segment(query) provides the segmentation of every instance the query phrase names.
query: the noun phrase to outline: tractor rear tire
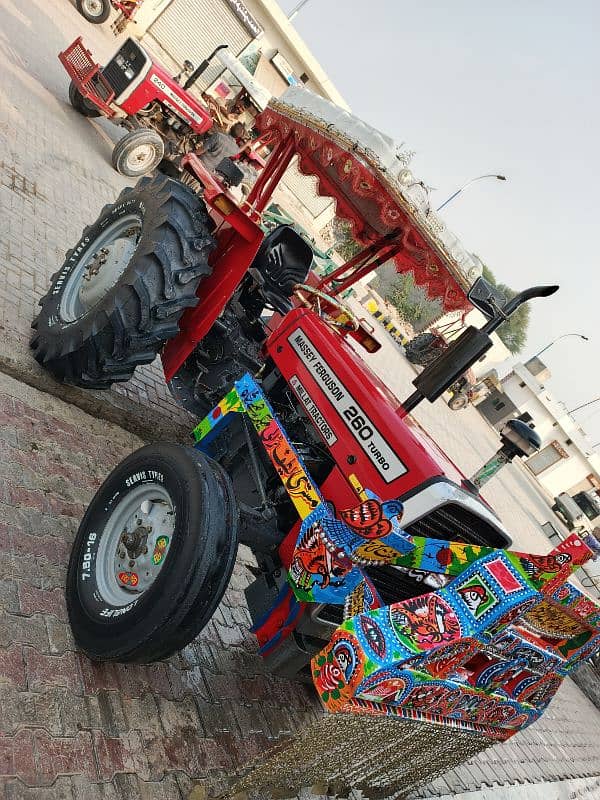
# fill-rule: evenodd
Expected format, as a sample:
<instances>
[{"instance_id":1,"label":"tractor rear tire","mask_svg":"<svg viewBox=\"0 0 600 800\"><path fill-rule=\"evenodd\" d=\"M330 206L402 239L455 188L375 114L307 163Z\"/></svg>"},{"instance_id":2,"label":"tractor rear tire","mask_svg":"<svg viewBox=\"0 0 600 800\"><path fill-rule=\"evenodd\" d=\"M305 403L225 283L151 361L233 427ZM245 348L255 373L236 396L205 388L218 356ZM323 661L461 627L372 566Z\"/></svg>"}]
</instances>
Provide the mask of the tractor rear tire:
<instances>
[{"instance_id":1,"label":"tractor rear tire","mask_svg":"<svg viewBox=\"0 0 600 800\"><path fill-rule=\"evenodd\" d=\"M162 137L155 130L148 128L142 128L127 133L115 146L112 153L112 167L121 174L130 177L140 177L156 169L164 158L165 146Z\"/></svg>"},{"instance_id":2,"label":"tractor rear tire","mask_svg":"<svg viewBox=\"0 0 600 800\"><path fill-rule=\"evenodd\" d=\"M92 500L82 520L73 545L67 575L66 596L69 619L76 643L92 660L147 663L166 658L184 647L197 636L211 618L229 583L237 552L238 509L230 479L219 464L193 448L166 443L145 446L131 454L113 470Z\"/></svg>"},{"instance_id":3,"label":"tractor rear tire","mask_svg":"<svg viewBox=\"0 0 600 800\"><path fill-rule=\"evenodd\" d=\"M94 0L94 3L89 0L76 0L76 7L79 13L89 22L93 24L100 24L106 21L110 15L111 7L109 0Z\"/></svg>"},{"instance_id":4,"label":"tractor rear tire","mask_svg":"<svg viewBox=\"0 0 600 800\"><path fill-rule=\"evenodd\" d=\"M101 111L92 103L87 100L80 92L72 80L69 86L69 100L73 108L82 115L88 118L95 118L102 115Z\"/></svg>"},{"instance_id":5,"label":"tractor rear tire","mask_svg":"<svg viewBox=\"0 0 600 800\"><path fill-rule=\"evenodd\" d=\"M211 273L207 258L214 247L214 239L210 236L208 215L203 201L183 184L161 176L154 179L144 178L134 187L125 189L114 204L105 207L96 222L85 229L79 242L67 255L65 263L52 278L50 290L40 301L41 311L32 324L35 331L30 343L36 360L60 381L88 388L108 388L112 383L129 381L138 365L151 363L167 341L179 333L178 322L185 309L198 305L196 290L202 279ZM112 229L116 240L102 249L100 244L109 238ZM118 257L100 255L114 247Z\"/></svg>"}]
</instances>

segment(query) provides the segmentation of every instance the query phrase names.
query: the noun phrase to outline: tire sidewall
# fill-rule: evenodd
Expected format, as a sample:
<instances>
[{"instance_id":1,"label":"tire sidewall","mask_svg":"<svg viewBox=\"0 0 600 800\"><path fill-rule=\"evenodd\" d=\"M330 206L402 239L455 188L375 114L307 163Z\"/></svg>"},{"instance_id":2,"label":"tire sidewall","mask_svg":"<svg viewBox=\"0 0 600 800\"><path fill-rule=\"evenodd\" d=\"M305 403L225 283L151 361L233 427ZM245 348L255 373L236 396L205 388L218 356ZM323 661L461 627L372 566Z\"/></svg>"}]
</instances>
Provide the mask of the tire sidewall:
<instances>
[{"instance_id":1,"label":"tire sidewall","mask_svg":"<svg viewBox=\"0 0 600 800\"><path fill-rule=\"evenodd\" d=\"M39 319L47 326L47 331L60 338L67 332L75 327L92 328L95 318L106 309L114 307L114 297L119 291L121 285L130 283L137 255L153 246L146 231L146 219L153 210L155 205L152 196L142 192L135 192L110 208L91 226L87 228L73 250L69 252L63 265L53 278L51 287L44 299ZM106 228L122 217L135 213L141 217L142 225L140 236L137 246L127 266L117 282L100 301L90 308L80 317L72 321L64 321L60 315L61 301L70 278L81 262L90 252L94 243Z\"/></svg>"},{"instance_id":2,"label":"tire sidewall","mask_svg":"<svg viewBox=\"0 0 600 800\"><path fill-rule=\"evenodd\" d=\"M70 622L78 641L88 654L103 653L108 646L118 652L127 647L134 631L137 640L164 626L176 606L184 607L186 589L191 582L198 558L210 563L210 541L206 535L208 527L207 507L210 500L210 487L206 475L198 475L192 463L188 475L182 473L181 466L167 455L148 454L148 448L142 448L119 465L107 479L89 506L80 526L71 554L67 579L67 598ZM115 606L101 597L96 584L96 561L105 526L116 505L125 498L127 493L146 482L162 485L169 494L175 515L175 523L165 561L151 586L139 595L132 594L132 601L123 607ZM189 492L192 474L197 491ZM197 536L190 535L190 520L194 523L193 530L198 532ZM112 559L112 554L107 552L107 558Z\"/></svg>"},{"instance_id":3,"label":"tire sidewall","mask_svg":"<svg viewBox=\"0 0 600 800\"><path fill-rule=\"evenodd\" d=\"M463 395L455 395L449 400L448 404L451 410L461 410L467 407L469 401L467 397Z\"/></svg>"}]
</instances>

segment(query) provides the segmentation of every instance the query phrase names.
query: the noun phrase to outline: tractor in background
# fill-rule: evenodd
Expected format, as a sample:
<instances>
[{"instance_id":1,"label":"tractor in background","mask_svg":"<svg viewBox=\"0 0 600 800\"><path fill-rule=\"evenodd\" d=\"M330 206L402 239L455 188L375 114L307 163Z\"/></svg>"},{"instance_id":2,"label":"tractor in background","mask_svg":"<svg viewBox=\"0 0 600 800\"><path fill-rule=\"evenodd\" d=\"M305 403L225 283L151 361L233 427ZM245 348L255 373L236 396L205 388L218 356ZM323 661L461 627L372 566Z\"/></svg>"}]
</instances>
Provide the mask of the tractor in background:
<instances>
[{"instance_id":1,"label":"tractor in background","mask_svg":"<svg viewBox=\"0 0 600 800\"><path fill-rule=\"evenodd\" d=\"M89 22L93 24L100 24L105 22L109 18L112 8L119 14L111 25L114 34L117 35L123 32L128 23L133 20L143 1L144 0L76 0L76 7L80 14Z\"/></svg>"},{"instance_id":2,"label":"tractor in background","mask_svg":"<svg viewBox=\"0 0 600 800\"><path fill-rule=\"evenodd\" d=\"M197 67L186 60L179 74L174 76L154 60L141 44L132 38L127 39L103 67L98 64L79 37L58 56L70 78L69 99L74 109L84 116L92 118L102 116L128 131L112 150L112 165L119 173L131 177L139 177L160 168L167 174L178 177L183 174L180 169L181 158L188 153L202 150L207 146L223 152L222 165L218 159L213 171L221 169L221 177L230 187L241 184L245 176L243 164L249 164L255 173L263 167L264 161L258 150L265 145L264 140L255 144L237 141L221 131L221 140L208 143L208 136L214 134L214 118L208 106L189 91L217 53L226 49L228 45L220 45ZM244 80L255 103L264 109L270 95L257 84L241 64L236 64L238 79Z\"/></svg>"}]
</instances>

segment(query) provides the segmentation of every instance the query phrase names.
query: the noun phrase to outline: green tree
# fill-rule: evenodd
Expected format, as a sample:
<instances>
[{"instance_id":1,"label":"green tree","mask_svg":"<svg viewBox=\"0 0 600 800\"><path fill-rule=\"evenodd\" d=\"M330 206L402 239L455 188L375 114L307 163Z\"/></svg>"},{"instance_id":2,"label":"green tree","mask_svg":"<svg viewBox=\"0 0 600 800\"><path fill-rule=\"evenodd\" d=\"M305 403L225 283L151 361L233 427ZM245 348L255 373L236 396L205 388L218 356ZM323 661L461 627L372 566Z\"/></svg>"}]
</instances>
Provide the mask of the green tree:
<instances>
[{"instance_id":1,"label":"green tree","mask_svg":"<svg viewBox=\"0 0 600 800\"><path fill-rule=\"evenodd\" d=\"M360 244L356 242L353 237L351 225L348 221L334 216L333 223L333 227L334 247L338 254L346 261L348 261L360 252L362 248Z\"/></svg>"},{"instance_id":2,"label":"green tree","mask_svg":"<svg viewBox=\"0 0 600 800\"><path fill-rule=\"evenodd\" d=\"M423 330L441 315L441 305L438 299L430 299L423 288L416 286L412 272L404 272L395 278L385 293L386 298L396 309L401 317L408 322L417 330Z\"/></svg>"},{"instance_id":3,"label":"green tree","mask_svg":"<svg viewBox=\"0 0 600 800\"><path fill-rule=\"evenodd\" d=\"M527 333L530 320L530 309L529 304L523 304L497 330L498 336L512 354L516 355L522 351L525 345L527 338ZM483 277L490 283L495 286L500 293L505 297L507 301L513 298L517 293L505 284L498 282L493 272L486 266L483 267Z\"/></svg>"},{"instance_id":4,"label":"green tree","mask_svg":"<svg viewBox=\"0 0 600 800\"><path fill-rule=\"evenodd\" d=\"M255 74L262 52L259 48L256 50L247 52L242 54L239 58L240 61L247 70L253 75Z\"/></svg>"}]
</instances>

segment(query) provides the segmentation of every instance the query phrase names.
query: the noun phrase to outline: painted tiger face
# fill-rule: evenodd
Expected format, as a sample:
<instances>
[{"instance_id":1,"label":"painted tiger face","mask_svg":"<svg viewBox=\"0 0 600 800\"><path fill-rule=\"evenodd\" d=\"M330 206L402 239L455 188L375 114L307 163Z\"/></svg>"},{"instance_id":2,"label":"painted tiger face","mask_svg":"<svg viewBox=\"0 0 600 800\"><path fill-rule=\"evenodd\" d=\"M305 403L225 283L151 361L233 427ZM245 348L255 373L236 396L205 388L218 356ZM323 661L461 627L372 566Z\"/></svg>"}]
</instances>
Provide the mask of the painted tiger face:
<instances>
[{"instance_id":1,"label":"painted tiger face","mask_svg":"<svg viewBox=\"0 0 600 800\"><path fill-rule=\"evenodd\" d=\"M388 535L392 530L392 523L384 515L381 503L372 499L368 499L357 506L340 512L341 519L350 527L353 532L366 539L376 539Z\"/></svg>"}]
</instances>

